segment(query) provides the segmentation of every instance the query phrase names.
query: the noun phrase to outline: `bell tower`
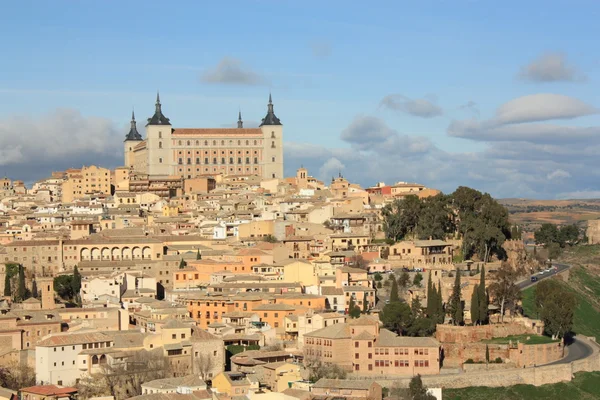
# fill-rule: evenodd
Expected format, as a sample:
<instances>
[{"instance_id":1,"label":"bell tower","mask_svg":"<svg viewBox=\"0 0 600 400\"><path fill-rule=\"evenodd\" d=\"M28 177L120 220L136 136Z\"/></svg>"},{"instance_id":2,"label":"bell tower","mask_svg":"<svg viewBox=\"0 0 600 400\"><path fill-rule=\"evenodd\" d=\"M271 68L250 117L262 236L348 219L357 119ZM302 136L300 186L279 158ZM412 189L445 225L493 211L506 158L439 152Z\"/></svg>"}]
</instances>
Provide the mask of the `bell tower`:
<instances>
[{"instance_id":1,"label":"bell tower","mask_svg":"<svg viewBox=\"0 0 600 400\"><path fill-rule=\"evenodd\" d=\"M132 111L132 118L130 122L130 130L125 139L124 144L124 166L130 169L134 167L135 158L133 149L137 145L142 141L142 137L137 130L137 126L135 118L134 111Z\"/></svg>"},{"instance_id":2,"label":"bell tower","mask_svg":"<svg viewBox=\"0 0 600 400\"><path fill-rule=\"evenodd\" d=\"M36 279L36 283L38 290L41 302L41 306L43 310L55 309L56 307L54 299L54 289L53 284L54 280L53 277L40 277Z\"/></svg>"},{"instance_id":3,"label":"bell tower","mask_svg":"<svg viewBox=\"0 0 600 400\"><path fill-rule=\"evenodd\" d=\"M269 98L267 115L263 118L260 126L263 135L262 179L283 179L283 127L280 120L274 113L274 106L272 100L271 94L269 94Z\"/></svg>"}]
</instances>

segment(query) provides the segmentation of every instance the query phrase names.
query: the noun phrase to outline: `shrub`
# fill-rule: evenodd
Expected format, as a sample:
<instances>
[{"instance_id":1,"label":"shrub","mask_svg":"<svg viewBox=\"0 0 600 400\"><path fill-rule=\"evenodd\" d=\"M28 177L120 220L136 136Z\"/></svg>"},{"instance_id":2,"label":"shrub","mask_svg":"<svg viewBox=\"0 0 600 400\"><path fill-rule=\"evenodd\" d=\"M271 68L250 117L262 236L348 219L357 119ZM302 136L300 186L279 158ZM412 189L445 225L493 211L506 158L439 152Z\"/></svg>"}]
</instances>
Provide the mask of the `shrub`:
<instances>
[{"instance_id":1,"label":"shrub","mask_svg":"<svg viewBox=\"0 0 600 400\"><path fill-rule=\"evenodd\" d=\"M468 359L463 363L466 364L474 364L474 360L470 358Z\"/></svg>"},{"instance_id":2,"label":"shrub","mask_svg":"<svg viewBox=\"0 0 600 400\"><path fill-rule=\"evenodd\" d=\"M502 364L503 362L503 360L499 357L498 357L493 361L498 364Z\"/></svg>"}]
</instances>

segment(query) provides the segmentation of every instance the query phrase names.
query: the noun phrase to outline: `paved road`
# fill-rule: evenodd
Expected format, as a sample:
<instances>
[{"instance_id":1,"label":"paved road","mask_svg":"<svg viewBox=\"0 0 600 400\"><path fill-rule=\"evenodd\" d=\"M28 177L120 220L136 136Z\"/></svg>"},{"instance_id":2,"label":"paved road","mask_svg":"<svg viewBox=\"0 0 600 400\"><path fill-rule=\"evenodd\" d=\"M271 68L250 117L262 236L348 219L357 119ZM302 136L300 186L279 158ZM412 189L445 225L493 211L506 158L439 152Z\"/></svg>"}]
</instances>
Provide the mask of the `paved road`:
<instances>
[{"instance_id":1,"label":"paved road","mask_svg":"<svg viewBox=\"0 0 600 400\"><path fill-rule=\"evenodd\" d=\"M575 337L573 342L568 347L568 355L562 359L549 364L550 365L570 363L570 362L578 360L587 358L593 354L593 349L587 344L580 340Z\"/></svg>"},{"instance_id":2,"label":"paved road","mask_svg":"<svg viewBox=\"0 0 600 400\"><path fill-rule=\"evenodd\" d=\"M587 358L593 354L593 349L581 340L575 337L572 342L568 347L568 355L562 359L549 364L547 365L563 364L578 360ZM570 268L571 265L556 263L551 264L557 269L553 269L549 272L539 273L532 275L537 277L539 281L533 282L529 279L521 282L516 285L522 290L523 290L531 286L544 279L546 279Z\"/></svg>"},{"instance_id":3,"label":"paved road","mask_svg":"<svg viewBox=\"0 0 600 400\"><path fill-rule=\"evenodd\" d=\"M538 273L531 275L538 278L538 281L548 278L570 268L570 265L557 263L553 263L553 266L557 268L555 271L553 267L550 272L546 272L542 274ZM537 282L532 282L529 278L517 284L520 289L523 290L535 284Z\"/></svg>"}]
</instances>

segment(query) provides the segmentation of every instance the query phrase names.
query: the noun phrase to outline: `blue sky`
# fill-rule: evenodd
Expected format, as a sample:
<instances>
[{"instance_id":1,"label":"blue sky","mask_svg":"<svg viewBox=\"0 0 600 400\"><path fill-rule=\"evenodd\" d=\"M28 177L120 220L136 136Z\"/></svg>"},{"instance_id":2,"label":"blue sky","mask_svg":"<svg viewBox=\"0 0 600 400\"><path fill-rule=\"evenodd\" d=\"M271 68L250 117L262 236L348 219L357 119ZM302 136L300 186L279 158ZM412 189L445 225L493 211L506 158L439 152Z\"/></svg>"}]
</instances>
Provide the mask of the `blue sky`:
<instances>
[{"instance_id":1,"label":"blue sky","mask_svg":"<svg viewBox=\"0 0 600 400\"><path fill-rule=\"evenodd\" d=\"M592 1L441 1L354 3L337 1L317 2L266 1L222 2L174 1L58 1L15 1L4 5L5 18L1 27L5 55L0 76L0 166L12 177L30 181L49 175L50 171L93 162L109 166L121 164L121 143L133 106L140 122L152 114L156 89L160 89L163 109L175 127L218 127L234 123L239 107L249 125L263 116L269 91L273 92L276 114L283 120L286 145L286 172L290 174L302 163L321 179L340 169L350 179L367 186L378 181L417 181L449 192L459 185L469 185L502 197L598 197L595 157L590 153L599 146L598 48L600 3ZM497 119L500 106L507 105L508 113L546 111L525 121L532 133L542 132L540 124L561 128L550 141L543 133L523 139L510 136L523 120ZM577 128L588 128L574 144L569 139ZM50 147L39 144L45 140L58 142ZM561 114L561 110L572 108L573 113ZM562 96L547 99L545 93Z\"/></svg>"}]
</instances>

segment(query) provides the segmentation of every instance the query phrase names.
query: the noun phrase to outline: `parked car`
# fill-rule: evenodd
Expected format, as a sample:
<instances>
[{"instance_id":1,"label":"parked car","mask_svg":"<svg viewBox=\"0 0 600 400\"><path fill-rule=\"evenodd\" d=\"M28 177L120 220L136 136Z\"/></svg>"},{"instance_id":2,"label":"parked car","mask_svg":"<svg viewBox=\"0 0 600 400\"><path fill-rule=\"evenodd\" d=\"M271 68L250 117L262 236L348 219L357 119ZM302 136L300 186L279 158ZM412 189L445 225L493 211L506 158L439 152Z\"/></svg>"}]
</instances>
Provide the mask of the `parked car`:
<instances>
[{"instance_id":1,"label":"parked car","mask_svg":"<svg viewBox=\"0 0 600 400\"><path fill-rule=\"evenodd\" d=\"M535 282L538 281L538 277L534 276L531 276L531 282Z\"/></svg>"},{"instance_id":2,"label":"parked car","mask_svg":"<svg viewBox=\"0 0 600 400\"><path fill-rule=\"evenodd\" d=\"M410 271L409 268L405 267L403 267L402 270L404 272L409 272Z\"/></svg>"}]
</instances>

